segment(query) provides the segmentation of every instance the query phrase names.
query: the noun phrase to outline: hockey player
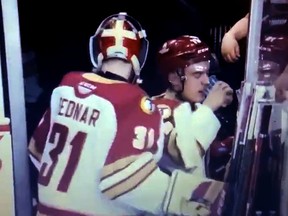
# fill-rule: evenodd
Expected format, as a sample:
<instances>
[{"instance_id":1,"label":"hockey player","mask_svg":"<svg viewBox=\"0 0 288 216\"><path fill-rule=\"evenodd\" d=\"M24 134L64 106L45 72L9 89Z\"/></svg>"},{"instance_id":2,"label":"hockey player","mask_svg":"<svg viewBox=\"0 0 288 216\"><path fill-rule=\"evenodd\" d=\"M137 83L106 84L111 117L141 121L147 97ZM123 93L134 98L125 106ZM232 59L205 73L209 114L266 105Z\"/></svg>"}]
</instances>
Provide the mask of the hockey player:
<instances>
[{"instance_id":1,"label":"hockey player","mask_svg":"<svg viewBox=\"0 0 288 216\"><path fill-rule=\"evenodd\" d=\"M212 211L216 211L223 183L176 171L170 176L160 170L157 163L162 154L163 146L163 134L161 130L162 120L159 111L139 86L135 85L137 81L148 51L148 43L145 32L137 21L125 13L119 13L105 19L90 40L90 54L93 65L97 69L96 73L76 72L70 72L63 79L61 83L52 93L50 106L44 115L33 135L29 145L32 160L39 169L39 196L38 215L81 216L141 215L146 212L156 215L170 214L183 215L208 215Z\"/></svg>"},{"instance_id":2,"label":"hockey player","mask_svg":"<svg viewBox=\"0 0 288 216\"><path fill-rule=\"evenodd\" d=\"M205 176L205 170L203 161L206 151L216 136L220 127L220 123L214 112L221 107L225 107L232 102L232 95L233 91L226 82L216 81L205 100L205 93L209 84L209 76L208 78L210 53L208 46L196 36L183 35L177 38L165 42L158 52L158 60L160 72L167 83L169 87L164 94L154 97L155 102L163 115L165 124L165 151L169 157L163 157L164 168L167 168L169 161L173 170L175 163L183 167L187 170L192 170L196 168L201 176Z\"/></svg>"}]
</instances>

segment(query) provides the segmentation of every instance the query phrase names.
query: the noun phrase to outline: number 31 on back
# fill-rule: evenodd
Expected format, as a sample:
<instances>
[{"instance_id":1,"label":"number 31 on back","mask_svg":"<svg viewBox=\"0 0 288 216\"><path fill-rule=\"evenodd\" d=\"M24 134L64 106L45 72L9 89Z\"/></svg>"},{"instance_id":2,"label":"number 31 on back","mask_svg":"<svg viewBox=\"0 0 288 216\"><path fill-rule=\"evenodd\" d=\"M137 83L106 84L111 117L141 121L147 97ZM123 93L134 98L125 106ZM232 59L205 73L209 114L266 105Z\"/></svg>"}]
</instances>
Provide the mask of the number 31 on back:
<instances>
[{"instance_id":1,"label":"number 31 on back","mask_svg":"<svg viewBox=\"0 0 288 216\"><path fill-rule=\"evenodd\" d=\"M154 142L154 129L150 128L149 131L146 127L142 126L136 126L134 130L135 136L133 140L133 147L137 149L141 150L145 148L149 148L148 149L152 147Z\"/></svg>"}]
</instances>

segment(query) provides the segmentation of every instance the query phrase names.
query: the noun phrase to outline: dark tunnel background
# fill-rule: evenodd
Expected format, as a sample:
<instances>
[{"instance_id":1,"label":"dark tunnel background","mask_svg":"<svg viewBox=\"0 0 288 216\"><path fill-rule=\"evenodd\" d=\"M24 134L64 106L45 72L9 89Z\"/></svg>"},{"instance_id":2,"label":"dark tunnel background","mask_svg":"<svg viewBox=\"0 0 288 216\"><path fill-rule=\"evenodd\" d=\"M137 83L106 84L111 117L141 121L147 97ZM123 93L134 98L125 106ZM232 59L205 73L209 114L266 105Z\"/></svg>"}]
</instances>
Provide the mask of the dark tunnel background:
<instances>
[{"instance_id":1,"label":"dark tunnel background","mask_svg":"<svg viewBox=\"0 0 288 216\"><path fill-rule=\"evenodd\" d=\"M120 1L114 0L99 2L94 2L90 0L85 0L78 2L64 0L60 2L53 0L48 1L18 0L21 43L22 47L26 98L31 96L32 100L26 100L28 139L35 128L48 105L52 89L57 86L64 74L70 71L91 71L92 66L90 62L88 49L89 37L93 35L102 20L112 14L124 11L138 20L147 33L150 45L147 61L141 73L143 80L142 88L150 95L160 94L165 88L158 73L156 61L156 52L165 40L185 34L196 35L208 44L218 60L218 67L213 61L211 74L215 73L218 79L228 82L234 90L238 89L243 78L245 62L246 40L240 41L242 55L238 62L231 64L224 62L220 53L220 46L223 35L232 25L250 10L250 0L219 1L199 0L172 0L163 2L147 1ZM237 102L236 97L233 104L227 108L221 110L231 123L235 121L235 115L237 108ZM234 132L234 127L229 126L230 134Z\"/></svg>"},{"instance_id":2,"label":"dark tunnel background","mask_svg":"<svg viewBox=\"0 0 288 216\"><path fill-rule=\"evenodd\" d=\"M223 61L220 51L220 46L223 35L232 25L249 11L250 5L250 0L219 1L199 0L171 0L163 2L147 1L120 1L114 0L99 2L94 2L90 0L85 0L78 2L64 0L60 2L53 0L48 1L18 0L19 16L22 52L27 61L23 59L25 83L25 90L27 97L32 97L26 104L28 139L35 128L48 105L52 89L57 86L64 74L70 71L91 71L92 66L90 62L88 49L89 37L93 35L102 20L112 14L124 11L138 20L147 33L150 46L147 60L141 74L144 81L142 87L150 95L160 94L165 88L158 73L156 62L156 52L165 40L185 34L196 35L208 44L218 60L219 67L212 62L211 74L215 73L218 79L228 82L234 90L239 88L244 75L246 40L240 42L242 54L240 59L237 63L229 64ZM227 108L221 110L231 123L235 121L235 114L237 107L236 97L233 104ZM230 133L235 129L229 125ZM35 87L35 83L40 86Z\"/></svg>"},{"instance_id":3,"label":"dark tunnel background","mask_svg":"<svg viewBox=\"0 0 288 216\"><path fill-rule=\"evenodd\" d=\"M36 55L37 65L37 70L41 87L48 89L55 86L64 74L71 70L91 70L91 64L89 58L88 46L89 38L94 33L101 21L109 15L123 11L133 16L140 22L147 33L150 44L150 48L147 63L142 72L142 76L145 82L143 86L149 94L157 93L162 90L158 80L157 69L155 63L155 55L156 51L165 40L184 34L188 34L197 35L209 44L211 48L218 48L219 40L215 40L214 36L210 34L210 29L219 26L230 26L247 13L249 9L250 4L248 0L237 0L231 1L225 0L219 1L197 0L175 0L165 1L165 3L152 1L119 1L113 0L100 2L84 0L80 3L75 1L54 1L18 0L20 22L21 40L23 52L33 51ZM220 58L218 50L214 50Z\"/></svg>"}]
</instances>

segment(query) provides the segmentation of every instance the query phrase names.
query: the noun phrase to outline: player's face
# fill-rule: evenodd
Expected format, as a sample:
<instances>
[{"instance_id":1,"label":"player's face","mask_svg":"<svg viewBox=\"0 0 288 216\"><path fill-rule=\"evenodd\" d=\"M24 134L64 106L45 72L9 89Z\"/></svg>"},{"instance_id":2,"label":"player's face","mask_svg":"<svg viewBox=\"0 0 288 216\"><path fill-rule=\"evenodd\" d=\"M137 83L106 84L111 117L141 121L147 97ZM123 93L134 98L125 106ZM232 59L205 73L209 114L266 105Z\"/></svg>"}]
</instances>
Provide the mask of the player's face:
<instances>
[{"instance_id":1,"label":"player's face","mask_svg":"<svg viewBox=\"0 0 288 216\"><path fill-rule=\"evenodd\" d=\"M184 71L186 78L185 82L184 83L184 88L182 94L183 98L184 98L191 103L195 103L204 101L205 96L204 92L207 87L209 83L209 79L208 75L209 69L209 62L207 61L197 63L189 65L191 66L186 67Z\"/></svg>"}]
</instances>

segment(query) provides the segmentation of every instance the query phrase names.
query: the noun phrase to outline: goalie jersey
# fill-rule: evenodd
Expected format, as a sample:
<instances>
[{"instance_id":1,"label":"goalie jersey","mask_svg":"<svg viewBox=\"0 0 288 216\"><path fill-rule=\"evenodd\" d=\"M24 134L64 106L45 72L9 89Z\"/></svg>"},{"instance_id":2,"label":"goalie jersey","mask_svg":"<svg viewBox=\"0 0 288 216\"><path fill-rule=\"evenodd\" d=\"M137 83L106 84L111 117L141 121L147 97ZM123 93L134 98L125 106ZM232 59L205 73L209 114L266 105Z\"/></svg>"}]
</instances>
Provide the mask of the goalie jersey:
<instances>
[{"instance_id":1,"label":"goalie jersey","mask_svg":"<svg viewBox=\"0 0 288 216\"><path fill-rule=\"evenodd\" d=\"M71 72L66 74L61 83L52 93L50 106L44 114L29 143L29 150L35 165L39 167L39 177L38 181L39 201L38 210L40 215L55 215L59 216L66 215L137 215L147 211L160 215L161 207L170 178L158 168L157 161L162 157L163 143L163 137L161 131L162 120L157 108L141 89L137 86L116 80L108 79L93 73ZM157 190L153 189L156 185Z\"/></svg>"}]
</instances>

